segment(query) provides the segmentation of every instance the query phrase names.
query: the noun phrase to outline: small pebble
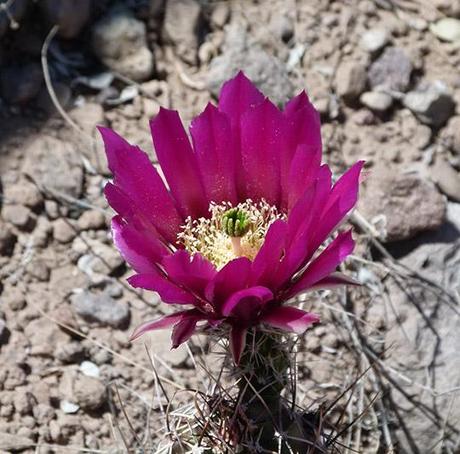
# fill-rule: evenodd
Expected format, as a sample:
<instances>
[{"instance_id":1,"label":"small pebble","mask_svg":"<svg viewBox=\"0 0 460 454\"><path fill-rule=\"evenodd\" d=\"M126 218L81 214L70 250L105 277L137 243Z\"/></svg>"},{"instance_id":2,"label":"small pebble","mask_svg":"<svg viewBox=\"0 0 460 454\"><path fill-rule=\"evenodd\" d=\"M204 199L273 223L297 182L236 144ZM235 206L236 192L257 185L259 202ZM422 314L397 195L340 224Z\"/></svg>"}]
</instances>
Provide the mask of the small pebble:
<instances>
[{"instance_id":1,"label":"small pebble","mask_svg":"<svg viewBox=\"0 0 460 454\"><path fill-rule=\"evenodd\" d=\"M360 46L365 50L371 53L374 53L380 50L388 43L389 39L389 35L387 30L383 28L378 28L366 31L362 36L360 42Z\"/></svg>"},{"instance_id":2,"label":"small pebble","mask_svg":"<svg viewBox=\"0 0 460 454\"><path fill-rule=\"evenodd\" d=\"M99 367L97 365L90 361L83 361L80 365L80 370L85 376L97 378L99 377L100 373Z\"/></svg>"},{"instance_id":3,"label":"small pebble","mask_svg":"<svg viewBox=\"0 0 460 454\"><path fill-rule=\"evenodd\" d=\"M431 24L429 28L432 33L440 39L444 41L451 42L460 42L460 20L455 18L445 17L436 22Z\"/></svg>"},{"instance_id":4,"label":"small pebble","mask_svg":"<svg viewBox=\"0 0 460 454\"><path fill-rule=\"evenodd\" d=\"M74 228L70 225L68 221L62 218L60 218L53 222L53 235L56 240L60 243L64 244L68 243L74 239L77 233Z\"/></svg>"},{"instance_id":5,"label":"small pebble","mask_svg":"<svg viewBox=\"0 0 460 454\"><path fill-rule=\"evenodd\" d=\"M393 98L389 94L381 92L366 92L361 95L360 100L361 103L373 111L381 113L386 111L392 106L393 102Z\"/></svg>"},{"instance_id":6,"label":"small pebble","mask_svg":"<svg viewBox=\"0 0 460 454\"><path fill-rule=\"evenodd\" d=\"M60 408L64 413L69 414L73 414L77 412L80 408L80 406L74 403L70 402L66 400L62 400L60 403Z\"/></svg>"}]
</instances>

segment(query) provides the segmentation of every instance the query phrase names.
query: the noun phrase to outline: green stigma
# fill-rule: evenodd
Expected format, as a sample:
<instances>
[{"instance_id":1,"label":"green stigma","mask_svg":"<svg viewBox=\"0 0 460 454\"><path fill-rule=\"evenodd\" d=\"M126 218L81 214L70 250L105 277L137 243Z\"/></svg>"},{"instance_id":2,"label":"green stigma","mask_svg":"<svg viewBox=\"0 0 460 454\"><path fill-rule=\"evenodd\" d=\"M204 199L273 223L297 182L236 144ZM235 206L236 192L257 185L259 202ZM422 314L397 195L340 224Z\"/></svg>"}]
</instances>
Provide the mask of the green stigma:
<instances>
[{"instance_id":1,"label":"green stigma","mask_svg":"<svg viewBox=\"0 0 460 454\"><path fill-rule=\"evenodd\" d=\"M228 236L233 237L242 237L249 231L250 223L246 212L238 208L231 208L225 212L222 216L222 229Z\"/></svg>"}]
</instances>

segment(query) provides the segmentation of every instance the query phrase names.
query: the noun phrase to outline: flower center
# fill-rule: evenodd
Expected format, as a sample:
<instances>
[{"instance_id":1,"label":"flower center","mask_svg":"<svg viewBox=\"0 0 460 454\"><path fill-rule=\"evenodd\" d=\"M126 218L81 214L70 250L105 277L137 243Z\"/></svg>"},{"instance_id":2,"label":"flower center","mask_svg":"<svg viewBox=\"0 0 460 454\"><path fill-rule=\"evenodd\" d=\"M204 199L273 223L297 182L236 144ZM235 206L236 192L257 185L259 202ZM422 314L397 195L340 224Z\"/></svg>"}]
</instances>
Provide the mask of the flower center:
<instances>
[{"instance_id":1,"label":"flower center","mask_svg":"<svg viewBox=\"0 0 460 454\"><path fill-rule=\"evenodd\" d=\"M284 218L283 214L274 206L269 205L264 199L256 203L249 199L233 207L228 201L220 204L211 203L209 207L210 217L193 220L189 217L178 235L178 241L192 254L199 253L209 260L219 269L226 265L229 261L243 256L253 260L262 246L269 227L275 220Z\"/></svg>"}]
</instances>

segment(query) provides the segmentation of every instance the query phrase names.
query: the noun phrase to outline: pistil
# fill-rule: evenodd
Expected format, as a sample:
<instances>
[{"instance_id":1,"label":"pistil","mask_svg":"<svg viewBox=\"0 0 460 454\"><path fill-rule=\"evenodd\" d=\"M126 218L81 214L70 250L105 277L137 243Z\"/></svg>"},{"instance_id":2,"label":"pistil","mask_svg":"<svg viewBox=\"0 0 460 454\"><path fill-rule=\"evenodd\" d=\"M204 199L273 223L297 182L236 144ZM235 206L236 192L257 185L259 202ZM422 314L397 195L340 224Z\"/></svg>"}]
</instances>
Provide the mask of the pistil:
<instances>
[{"instance_id":1,"label":"pistil","mask_svg":"<svg viewBox=\"0 0 460 454\"><path fill-rule=\"evenodd\" d=\"M232 248L234 253L236 257L240 257L244 255L244 253L241 242L241 237L231 237Z\"/></svg>"}]
</instances>

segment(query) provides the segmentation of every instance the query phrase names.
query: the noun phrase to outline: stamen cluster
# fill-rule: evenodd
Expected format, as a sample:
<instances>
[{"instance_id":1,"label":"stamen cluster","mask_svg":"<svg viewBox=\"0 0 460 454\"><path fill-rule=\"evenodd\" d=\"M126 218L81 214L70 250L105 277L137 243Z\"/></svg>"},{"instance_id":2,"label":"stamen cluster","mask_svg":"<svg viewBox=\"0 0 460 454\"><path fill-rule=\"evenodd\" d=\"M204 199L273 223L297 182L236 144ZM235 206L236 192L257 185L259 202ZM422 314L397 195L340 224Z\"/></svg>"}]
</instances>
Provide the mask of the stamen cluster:
<instances>
[{"instance_id":1,"label":"stamen cluster","mask_svg":"<svg viewBox=\"0 0 460 454\"><path fill-rule=\"evenodd\" d=\"M213 263L218 270L235 258L243 256L253 260L262 246L267 232L271 224L278 219L284 219L285 215L279 212L277 207L269 205L264 199L256 203L249 199L244 202L240 203L234 207L228 202L217 204L212 202L209 207L210 217L202 217L195 220L188 217L177 237L179 241L189 253L194 254L199 253ZM238 247L235 247L235 237L239 237Z\"/></svg>"}]
</instances>

